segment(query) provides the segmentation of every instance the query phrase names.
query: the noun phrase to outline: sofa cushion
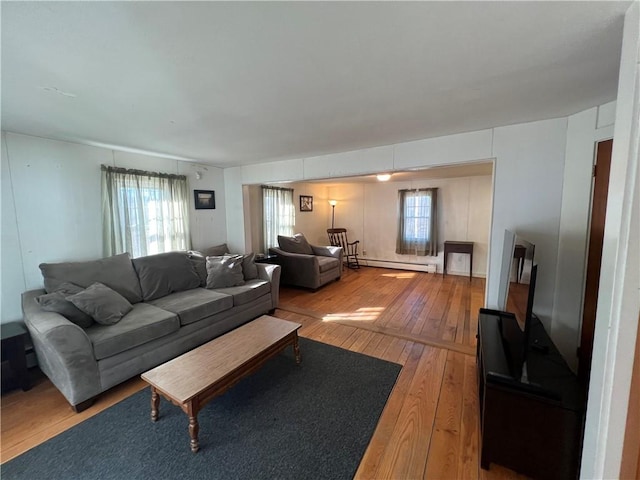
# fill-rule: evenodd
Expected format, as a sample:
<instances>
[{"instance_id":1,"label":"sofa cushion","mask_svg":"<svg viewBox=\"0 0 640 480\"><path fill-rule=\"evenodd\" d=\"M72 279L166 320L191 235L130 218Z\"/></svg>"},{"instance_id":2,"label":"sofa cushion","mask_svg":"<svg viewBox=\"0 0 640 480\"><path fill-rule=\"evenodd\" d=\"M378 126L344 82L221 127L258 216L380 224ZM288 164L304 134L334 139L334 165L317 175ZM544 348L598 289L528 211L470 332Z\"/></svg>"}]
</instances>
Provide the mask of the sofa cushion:
<instances>
[{"instance_id":1,"label":"sofa cushion","mask_svg":"<svg viewBox=\"0 0 640 480\"><path fill-rule=\"evenodd\" d=\"M66 300L70 301L79 309L90 316L97 322L104 325L111 325L119 322L124 315L131 311L132 305L120 294L106 286L100 283L94 283L86 289L75 294L66 297Z\"/></svg>"},{"instance_id":2,"label":"sofa cushion","mask_svg":"<svg viewBox=\"0 0 640 480\"><path fill-rule=\"evenodd\" d=\"M207 280L206 289L230 287L244 284L244 278L242 270L243 255L226 255L224 256L211 256L207 257Z\"/></svg>"},{"instance_id":3,"label":"sofa cushion","mask_svg":"<svg viewBox=\"0 0 640 480\"><path fill-rule=\"evenodd\" d=\"M233 296L233 305L237 306L249 303L262 296L270 293L271 289L271 283L263 280L249 280L244 285L218 289L216 291Z\"/></svg>"},{"instance_id":4,"label":"sofa cushion","mask_svg":"<svg viewBox=\"0 0 640 480\"><path fill-rule=\"evenodd\" d=\"M278 243L281 250L291 253L308 254L312 255L313 251L310 245L306 239L303 234L299 233L291 237L286 236L278 235Z\"/></svg>"},{"instance_id":5,"label":"sofa cushion","mask_svg":"<svg viewBox=\"0 0 640 480\"><path fill-rule=\"evenodd\" d=\"M130 302L135 303L142 301L142 296L139 281L128 253L117 255L97 260L82 262L48 263L41 263L39 267L44 278L44 285L47 293L55 292L61 283L70 282L81 287L86 288L97 282L101 283L116 291Z\"/></svg>"},{"instance_id":6,"label":"sofa cushion","mask_svg":"<svg viewBox=\"0 0 640 480\"><path fill-rule=\"evenodd\" d=\"M109 357L177 331L180 326L177 315L146 303L137 303L133 308L121 321L114 325L101 325L97 324L85 330L93 345L94 353L97 360Z\"/></svg>"},{"instance_id":7,"label":"sofa cushion","mask_svg":"<svg viewBox=\"0 0 640 480\"><path fill-rule=\"evenodd\" d=\"M330 270L340 266L339 260L337 258L331 257L318 256L319 270L322 273Z\"/></svg>"},{"instance_id":8,"label":"sofa cushion","mask_svg":"<svg viewBox=\"0 0 640 480\"><path fill-rule=\"evenodd\" d=\"M177 252L177 251L135 258L132 262L139 278L143 299L147 302L173 293L200 287L200 279L186 252Z\"/></svg>"},{"instance_id":9,"label":"sofa cushion","mask_svg":"<svg viewBox=\"0 0 640 480\"><path fill-rule=\"evenodd\" d=\"M197 321L214 314L224 311L233 307L233 296L210 290L199 288L178 292L149 302L153 305L178 315L180 320L180 325L186 325Z\"/></svg>"}]
</instances>

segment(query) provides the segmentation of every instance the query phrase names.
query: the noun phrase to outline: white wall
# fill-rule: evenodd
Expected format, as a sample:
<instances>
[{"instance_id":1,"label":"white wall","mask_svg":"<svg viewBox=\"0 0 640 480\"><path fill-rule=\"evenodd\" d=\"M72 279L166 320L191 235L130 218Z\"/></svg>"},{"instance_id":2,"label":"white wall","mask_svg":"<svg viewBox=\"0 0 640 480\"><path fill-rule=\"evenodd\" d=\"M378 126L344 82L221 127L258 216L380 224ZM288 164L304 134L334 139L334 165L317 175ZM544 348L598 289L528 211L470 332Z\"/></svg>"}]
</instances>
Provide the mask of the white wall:
<instances>
[{"instance_id":1,"label":"white wall","mask_svg":"<svg viewBox=\"0 0 640 480\"><path fill-rule=\"evenodd\" d=\"M497 308L500 266L502 255L503 231L509 229L535 245L535 260L539 264L534 305L535 312L549 330L553 306L562 193L567 120L563 118L495 128L493 152L496 159L494 175L495 179L490 262L487 284L487 303L490 308Z\"/></svg>"},{"instance_id":2,"label":"white wall","mask_svg":"<svg viewBox=\"0 0 640 480\"><path fill-rule=\"evenodd\" d=\"M359 248L362 257L371 260L416 264L421 265L430 264L437 265L438 270L442 272L443 254L443 244L445 240L474 241L474 254L473 275L482 277L486 275L492 192L492 177L488 175L451 178L425 179L409 182L394 182L337 184L329 187L330 196L339 202L336 208L336 226L347 228L350 241L360 240ZM430 257L395 254L398 216L398 189L438 188L438 257ZM448 272L454 274L469 275L469 255L451 254L448 264Z\"/></svg>"},{"instance_id":3,"label":"white wall","mask_svg":"<svg viewBox=\"0 0 640 480\"><path fill-rule=\"evenodd\" d=\"M615 119L614 138L608 196L593 352L582 461L581 478L619 478L629 400L629 395L640 309L640 177L639 170L640 140L640 3L633 2L626 13L624 28ZM639 428L636 424L629 428Z\"/></svg>"},{"instance_id":4,"label":"white wall","mask_svg":"<svg viewBox=\"0 0 640 480\"><path fill-rule=\"evenodd\" d=\"M587 250L590 219L590 210L593 178L592 169L595 157L595 147L596 141L612 138L615 109L615 101L602 106L592 108L568 117L568 123L560 225L552 331L551 336L557 339L556 345L573 369L577 371L578 359L576 353L580 340L580 332L583 308ZM578 278L583 280L574 281Z\"/></svg>"},{"instance_id":5,"label":"white wall","mask_svg":"<svg viewBox=\"0 0 640 480\"><path fill-rule=\"evenodd\" d=\"M197 248L209 246L226 241L224 180L222 170L214 167L118 151L3 132L2 137L2 271L1 296L2 322L21 319L20 294L23 290L41 287L43 282L38 266L42 262L76 261L103 257L101 213L101 164L187 175L191 189L206 189L216 191L217 209L195 211L191 197L191 234L193 246ZM196 170L202 173L202 180L195 179Z\"/></svg>"},{"instance_id":6,"label":"white wall","mask_svg":"<svg viewBox=\"0 0 640 480\"><path fill-rule=\"evenodd\" d=\"M309 242L314 245L328 245L328 237L325 229L330 228L331 208L328 202L328 190L325 184L305 183L294 183L287 186L294 189L295 218L294 231L303 233ZM300 212L299 195L313 196L313 212Z\"/></svg>"}]
</instances>

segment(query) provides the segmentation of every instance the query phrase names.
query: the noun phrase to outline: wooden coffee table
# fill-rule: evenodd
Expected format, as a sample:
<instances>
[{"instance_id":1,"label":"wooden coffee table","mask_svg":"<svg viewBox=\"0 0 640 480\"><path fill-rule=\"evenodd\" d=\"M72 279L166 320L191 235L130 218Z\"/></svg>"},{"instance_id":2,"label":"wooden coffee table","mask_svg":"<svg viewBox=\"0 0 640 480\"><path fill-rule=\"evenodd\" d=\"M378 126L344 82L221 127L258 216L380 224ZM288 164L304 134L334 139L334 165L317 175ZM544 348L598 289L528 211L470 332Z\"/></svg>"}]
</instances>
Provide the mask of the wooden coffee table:
<instances>
[{"instance_id":1,"label":"wooden coffee table","mask_svg":"<svg viewBox=\"0 0 640 480\"><path fill-rule=\"evenodd\" d=\"M297 364L301 362L298 340L299 324L265 315L141 375L142 379L151 385L151 421L157 421L159 414L159 394L181 408L189 416L190 447L195 454L199 449L198 437L199 427L196 415L208 401L222 394L242 379L254 372L268 360L292 344Z\"/></svg>"}]
</instances>

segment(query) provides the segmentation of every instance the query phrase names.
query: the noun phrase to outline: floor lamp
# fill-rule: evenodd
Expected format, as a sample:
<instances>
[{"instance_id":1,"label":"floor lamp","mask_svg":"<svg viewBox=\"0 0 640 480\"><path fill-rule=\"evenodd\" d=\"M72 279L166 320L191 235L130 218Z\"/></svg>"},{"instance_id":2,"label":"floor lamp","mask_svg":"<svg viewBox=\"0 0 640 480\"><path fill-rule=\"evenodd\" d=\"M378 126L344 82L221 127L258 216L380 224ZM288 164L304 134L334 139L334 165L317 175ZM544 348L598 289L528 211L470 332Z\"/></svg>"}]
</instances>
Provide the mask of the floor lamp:
<instances>
[{"instance_id":1,"label":"floor lamp","mask_svg":"<svg viewBox=\"0 0 640 480\"><path fill-rule=\"evenodd\" d=\"M337 203L337 201L335 200L329 200L329 204L331 205L332 209L332 222L331 227L333 230L334 226L335 212L335 207Z\"/></svg>"}]
</instances>

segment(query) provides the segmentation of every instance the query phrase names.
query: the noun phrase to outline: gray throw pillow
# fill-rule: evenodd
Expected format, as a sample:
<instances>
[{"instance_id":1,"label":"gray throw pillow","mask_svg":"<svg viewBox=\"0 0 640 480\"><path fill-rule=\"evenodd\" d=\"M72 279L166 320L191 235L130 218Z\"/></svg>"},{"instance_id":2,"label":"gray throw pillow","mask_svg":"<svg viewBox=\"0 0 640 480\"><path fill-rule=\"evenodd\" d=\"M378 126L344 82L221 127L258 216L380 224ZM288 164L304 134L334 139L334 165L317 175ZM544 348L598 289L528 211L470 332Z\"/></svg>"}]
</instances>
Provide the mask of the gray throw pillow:
<instances>
[{"instance_id":1,"label":"gray throw pillow","mask_svg":"<svg viewBox=\"0 0 640 480\"><path fill-rule=\"evenodd\" d=\"M111 325L120 321L122 317L132 310L132 305L120 294L101 283L94 283L85 290L65 298L74 304L79 309L92 317L97 322L103 325Z\"/></svg>"},{"instance_id":2,"label":"gray throw pillow","mask_svg":"<svg viewBox=\"0 0 640 480\"><path fill-rule=\"evenodd\" d=\"M221 256L228 255L229 251L228 247L226 243L219 245L200 250L204 257L213 256Z\"/></svg>"},{"instance_id":3,"label":"gray throw pillow","mask_svg":"<svg viewBox=\"0 0 640 480\"><path fill-rule=\"evenodd\" d=\"M254 279L258 278L258 271L257 267L255 263L255 253L250 253L243 256L242 266L243 276L245 281Z\"/></svg>"},{"instance_id":4,"label":"gray throw pillow","mask_svg":"<svg viewBox=\"0 0 640 480\"><path fill-rule=\"evenodd\" d=\"M306 254L313 255L313 251L310 245L306 239L303 234L299 233L291 237L284 236L278 235L278 242L280 249L286 252L291 253Z\"/></svg>"},{"instance_id":5,"label":"gray throw pillow","mask_svg":"<svg viewBox=\"0 0 640 480\"><path fill-rule=\"evenodd\" d=\"M201 252L197 251L188 251L188 257L198 276L200 280L200 286L202 287L206 286L207 279L206 258Z\"/></svg>"},{"instance_id":6,"label":"gray throw pillow","mask_svg":"<svg viewBox=\"0 0 640 480\"><path fill-rule=\"evenodd\" d=\"M207 276L206 288L210 289L217 288L222 288L236 286L244 284L244 278L242 268L243 255L226 255L224 256L210 256L206 257Z\"/></svg>"},{"instance_id":7,"label":"gray throw pillow","mask_svg":"<svg viewBox=\"0 0 640 480\"><path fill-rule=\"evenodd\" d=\"M66 297L77 292L72 292L57 291L39 296L37 296L36 301L44 311L54 312L64 316L70 321L82 328L88 328L94 323L93 318L79 309L72 303L66 299ZM83 290L80 287L76 287L78 292Z\"/></svg>"}]
</instances>

